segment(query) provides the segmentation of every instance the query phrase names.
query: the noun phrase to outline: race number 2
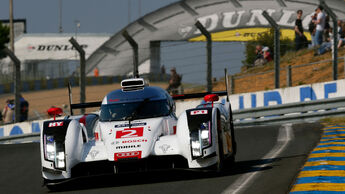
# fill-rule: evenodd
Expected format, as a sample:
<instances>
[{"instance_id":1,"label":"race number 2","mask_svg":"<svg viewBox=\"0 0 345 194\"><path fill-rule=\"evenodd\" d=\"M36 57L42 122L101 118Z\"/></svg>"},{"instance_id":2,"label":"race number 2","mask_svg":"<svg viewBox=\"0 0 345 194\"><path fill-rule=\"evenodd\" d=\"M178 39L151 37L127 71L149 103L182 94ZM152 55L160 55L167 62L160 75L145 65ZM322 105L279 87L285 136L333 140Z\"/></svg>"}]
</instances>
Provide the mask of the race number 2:
<instances>
[{"instance_id":1,"label":"race number 2","mask_svg":"<svg viewBox=\"0 0 345 194\"><path fill-rule=\"evenodd\" d=\"M143 129L145 128L141 127L137 127L139 128L127 128L123 130L119 131L116 132L116 139L125 138L129 138L142 137L143 135Z\"/></svg>"}]
</instances>

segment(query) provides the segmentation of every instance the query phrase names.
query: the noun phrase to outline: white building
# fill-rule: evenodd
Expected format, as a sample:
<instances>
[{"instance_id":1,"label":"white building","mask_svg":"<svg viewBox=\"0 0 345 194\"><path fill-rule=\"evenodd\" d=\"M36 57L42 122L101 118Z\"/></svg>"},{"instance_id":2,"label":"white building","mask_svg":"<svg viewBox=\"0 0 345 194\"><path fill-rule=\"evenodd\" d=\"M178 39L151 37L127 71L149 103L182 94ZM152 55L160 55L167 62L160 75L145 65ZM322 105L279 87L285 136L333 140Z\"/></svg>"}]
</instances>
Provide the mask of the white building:
<instances>
[{"instance_id":1,"label":"white building","mask_svg":"<svg viewBox=\"0 0 345 194\"><path fill-rule=\"evenodd\" d=\"M72 75L72 73L76 71L79 66L79 54L68 40L73 36L85 51L86 59L99 47L110 38L110 34L76 34L61 34L57 33L55 34L24 34L18 37L15 41L15 53L21 62L22 79L31 78L35 78L37 79L49 76L51 78L66 77ZM10 58L5 58L0 63L0 73L9 75L13 68L10 65Z\"/></svg>"}]
</instances>

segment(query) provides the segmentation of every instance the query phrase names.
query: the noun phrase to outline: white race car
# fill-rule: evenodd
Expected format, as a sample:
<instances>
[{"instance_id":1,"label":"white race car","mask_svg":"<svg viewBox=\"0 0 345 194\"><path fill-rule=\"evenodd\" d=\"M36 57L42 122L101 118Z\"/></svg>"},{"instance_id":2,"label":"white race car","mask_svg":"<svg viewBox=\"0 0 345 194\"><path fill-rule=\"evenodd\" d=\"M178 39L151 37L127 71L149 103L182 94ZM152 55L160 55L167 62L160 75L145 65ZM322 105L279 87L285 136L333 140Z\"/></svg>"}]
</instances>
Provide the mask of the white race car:
<instances>
[{"instance_id":1,"label":"white race car","mask_svg":"<svg viewBox=\"0 0 345 194\"><path fill-rule=\"evenodd\" d=\"M41 132L41 141L40 148L41 152L42 174L46 185L52 185L77 177L110 173L117 174L132 172L141 172L153 169L203 169L208 168L220 171L226 163L233 163L236 152L236 145L232 120L231 106L228 98L220 102L217 94L209 94L204 97L204 102L195 108L186 110L177 118L175 114L175 103L170 95L164 90L158 87L147 86L142 78L126 79L121 82L122 89L115 90L106 95L101 103L72 104L70 108L82 108L100 105L100 111L95 114L88 114L76 116L68 116L61 120L46 121ZM197 97L202 94L176 96L175 99ZM224 96L228 92L219 92Z\"/></svg>"}]
</instances>

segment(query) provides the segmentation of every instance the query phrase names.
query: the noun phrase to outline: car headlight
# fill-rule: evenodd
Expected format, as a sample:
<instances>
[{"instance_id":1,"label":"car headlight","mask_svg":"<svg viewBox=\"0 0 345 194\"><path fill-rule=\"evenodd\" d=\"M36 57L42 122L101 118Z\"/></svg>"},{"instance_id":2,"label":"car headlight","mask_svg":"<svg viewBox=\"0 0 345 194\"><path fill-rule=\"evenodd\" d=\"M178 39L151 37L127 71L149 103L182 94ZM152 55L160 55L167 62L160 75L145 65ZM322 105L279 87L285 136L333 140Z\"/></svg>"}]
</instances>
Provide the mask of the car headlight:
<instances>
[{"instance_id":1,"label":"car headlight","mask_svg":"<svg viewBox=\"0 0 345 194\"><path fill-rule=\"evenodd\" d=\"M203 153L203 149L209 147L211 144L211 128L210 121L206 122L201 123L199 129L191 132L190 134L191 140L191 146L192 156L195 157L201 157Z\"/></svg>"},{"instance_id":2,"label":"car headlight","mask_svg":"<svg viewBox=\"0 0 345 194\"><path fill-rule=\"evenodd\" d=\"M54 139L54 136L46 136L46 134L44 139L45 141L45 159L52 161L54 161L55 157L55 153L56 147Z\"/></svg>"},{"instance_id":3,"label":"car headlight","mask_svg":"<svg viewBox=\"0 0 345 194\"><path fill-rule=\"evenodd\" d=\"M64 152L60 152L56 155L55 162L56 168L63 169L65 168L65 154Z\"/></svg>"},{"instance_id":4,"label":"car headlight","mask_svg":"<svg viewBox=\"0 0 345 194\"><path fill-rule=\"evenodd\" d=\"M194 156L201 156L202 154L201 146L199 141L192 141L192 146L191 144L192 150L193 157Z\"/></svg>"},{"instance_id":5,"label":"car headlight","mask_svg":"<svg viewBox=\"0 0 345 194\"><path fill-rule=\"evenodd\" d=\"M56 168L61 169L65 169L65 156L64 147L63 143L61 143L57 142L53 135L44 135L44 155L46 160L54 162L55 169Z\"/></svg>"},{"instance_id":6,"label":"car headlight","mask_svg":"<svg viewBox=\"0 0 345 194\"><path fill-rule=\"evenodd\" d=\"M203 148L207 147L211 145L211 137L210 122L204 122L206 123L201 123L200 128L200 130L202 145Z\"/></svg>"}]
</instances>

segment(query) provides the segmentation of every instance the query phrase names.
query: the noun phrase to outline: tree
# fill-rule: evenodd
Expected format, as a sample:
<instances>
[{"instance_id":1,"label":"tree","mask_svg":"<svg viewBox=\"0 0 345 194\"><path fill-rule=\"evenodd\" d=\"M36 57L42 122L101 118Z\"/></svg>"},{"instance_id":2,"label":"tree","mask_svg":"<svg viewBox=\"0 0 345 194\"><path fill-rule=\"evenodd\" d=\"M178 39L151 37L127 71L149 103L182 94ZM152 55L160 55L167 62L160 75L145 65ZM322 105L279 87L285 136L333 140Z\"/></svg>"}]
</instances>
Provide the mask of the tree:
<instances>
[{"instance_id":1,"label":"tree","mask_svg":"<svg viewBox=\"0 0 345 194\"><path fill-rule=\"evenodd\" d=\"M266 32L257 36L256 40L254 41L250 41L246 43L246 58L244 62L245 64L249 65L253 64L256 57L255 51L256 49L256 45L260 45L269 47L270 50L273 55L274 43L274 30L272 27L269 32ZM283 56L286 52L294 49L294 41L288 38L287 38L282 39L281 37L280 42L280 55Z\"/></svg>"},{"instance_id":2,"label":"tree","mask_svg":"<svg viewBox=\"0 0 345 194\"><path fill-rule=\"evenodd\" d=\"M0 59L1 59L7 56L6 55L6 54L1 51L5 48L5 46L9 41L9 27L2 25L2 23L0 20Z\"/></svg>"}]
</instances>

